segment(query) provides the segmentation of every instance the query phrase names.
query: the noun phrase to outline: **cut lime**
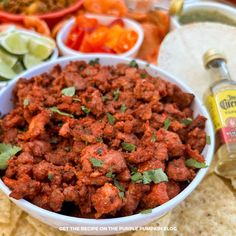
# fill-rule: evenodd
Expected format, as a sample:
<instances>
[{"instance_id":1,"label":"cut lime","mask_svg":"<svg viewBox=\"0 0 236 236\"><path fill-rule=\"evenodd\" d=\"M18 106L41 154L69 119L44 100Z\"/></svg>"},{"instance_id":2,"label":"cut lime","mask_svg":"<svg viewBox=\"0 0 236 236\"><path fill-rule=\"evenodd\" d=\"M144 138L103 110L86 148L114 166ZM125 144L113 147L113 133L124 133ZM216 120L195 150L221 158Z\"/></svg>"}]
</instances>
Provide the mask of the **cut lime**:
<instances>
[{"instance_id":1,"label":"cut lime","mask_svg":"<svg viewBox=\"0 0 236 236\"><path fill-rule=\"evenodd\" d=\"M10 54L5 51L4 49L0 48L0 59L4 62L10 67L12 68L16 63L18 59L17 57Z\"/></svg>"},{"instance_id":2,"label":"cut lime","mask_svg":"<svg viewBox=\"0 0 236 236\"><path fill-rule=\"evenodd\" d=\"M7 64L2 61L0 61L0 77L6 79L11 79L15 77L16 75L16 74Z\"/></svg>"},{"instance_id":3,"label":"cut lime","mask_svg":"<svg viewBox=\"0 0 236 236\"><path fill-rule=\"evenodd\" d=\"M29 51L31 55L33 55L38 58L42 60L44 60L48 58L52 53L55 47L51 44L43 40L36 38L31 38L29 42Z\"/></svg>"},{"instance_id":4,"label":"cut lime","mask_svg":"<svg viewBox=\"0 0 236 236\"><path fill-rule=\"evenodd\" d=\"M21 62L20 61L16 62L16 63L12 68L15 73L19 74L23 72L25 70Z\"/></svg>"},{"instance_id":5,"label":"cut lime","mask_svg":"<svg viewBox=\"0 0 236 236\"><path fill-rule=\"evenodd\" d=\"M28 69L29 69L36 66L37 65L41 63L43 63L41 62L43 61L38 58L32 55L28 54L26 54L23 59L24 66Z\"/></svg>"},{"instance_id":6,"label":"cut lime","mask_svg":"<svg viewBox=\"0 0 236 236\"><path fill-rule=\"evenodd\" d=\"M1 40L1 44L4 49L9 52L9 53L18 55L25 54L28 52L28 46L27 48L28 41L29 40L18 32L12 32L7 35Z\"/></svg>"}]
</instances>

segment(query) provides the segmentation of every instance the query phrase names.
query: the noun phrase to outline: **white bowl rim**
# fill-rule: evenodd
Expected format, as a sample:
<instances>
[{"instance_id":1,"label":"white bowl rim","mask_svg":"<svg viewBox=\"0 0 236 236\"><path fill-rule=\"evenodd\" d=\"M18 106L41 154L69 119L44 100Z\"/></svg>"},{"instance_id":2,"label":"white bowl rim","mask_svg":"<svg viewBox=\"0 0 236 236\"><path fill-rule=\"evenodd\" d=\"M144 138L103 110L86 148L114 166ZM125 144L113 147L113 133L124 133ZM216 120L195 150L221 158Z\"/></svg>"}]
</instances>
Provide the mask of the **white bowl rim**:
<instances>
[{"instance_id":1,"label":"white bowl rim","mask_svg":"<svg viewBox=\"0 0 236 236\"><path fill-rule=\"evenodd\" d=\"M102 18L110 20L121 19L123 20L125 24L128 23L132 26L134 31L138 34L138 38L136 43L135 44L131 49L124 53L120 54L100 53L98 54L106 55L129 56L136 53L138 51L142 44L144 37L144 33L142 27L136 22L130 19L129 19L122 17L109 16L100 14L94 14L88 13L84 15L91 18L97 18L98 20ZM58 33L56 39L59 49L68 52L66 53L76 56L82 55L80 56L89 55L94 55L99 53L85 53L78 51L72 49L66 46L62 38L64 37L65 33L65 32L68 28L71 29L72 25L73 24L74 24L76 18L74 17L73 17L69 19Z\"/></svg>"},{"instance_id":2,"label":"white bowl rim","mask_svg":"<svg viewBox=\"0 0 236 236\"><path fill-rule=\"evenodd\" d=\"M182 14L183 13L190 11L194 9L200 9L205 10L203 9L208 9L213 8L210 10L217 10L228 16L227 13L231 13L231 17L236 19L236 9L229 5L224 4L219 2L201 1L196 1L198 2L192 2L186 3L185 2ZM171 17L174 27L178 28L184 26L178 22L178 16L174 16L172 17ZM235 17L232 16L234 15ZM216 22L219 23L221 22ZM202 23L204 23L203 21Z\"/></svg>"},{"instance_id":3,"label":"white bowl rim","mask_svg":"<svg viewBox=\"0 0 236 236\"><path fill-rule=\"evenodd\" d=\"M21 205L24 209L31 210L37 212L42 216L49 217L55 220L60 220L65 223L72 224L77 224L81 223L88 224L92 226L96 226L115 225L119 222L120 223L127 223L137 221L141 221L148 218L154 218L166 212L166 209L171 209L184 200L198 185L202 180L209 168L205 168L199 170L197 174L190 184L176 196L164 204L152 209L152 212L148 214L142 214L140 213L129 216L112 218L110 219L95 219L81 218L64 215L46 210L35 205L23 199L17 200L9 197L13 202L17 202L20 207ZM125 57L109 55L99 54L94 54L93 56L91 55L80 56L66 57L59 58L58 60L48 62L37 66L25 72L11 81L10 80L9 85L14 85L18 79L23 78L30 74L35 70L43 69L41 73L44 73L43 68L49 66L53 67L54 66L61 63L69 63L70 61L83 60L90 60L96 58L102 58L114 60L121 60L128 63L134 59ZM208 130L208 134L211 138L211 143L205 158L209 167L213 158L215 145L214 133L214 129L209 115L205 107L197 96L195 96L195 100L199 107L199 111L202 115L206 117L208 121L207 126ZM177 80L177 78L169 73L154 65L148 64L149 68L157 72L160 77L165 77L170 77L173 81L173 83L178 84L186 91L190 93L194 93L193 90L182 82ZM11 191L3 182L0 177L0 188L8 197ZM147 63L138 59L135 61L144 68L147 64ZM0 92L0 97L3 92L8 90L8 87L4 87Z\"/></svg>"}]
</instances>

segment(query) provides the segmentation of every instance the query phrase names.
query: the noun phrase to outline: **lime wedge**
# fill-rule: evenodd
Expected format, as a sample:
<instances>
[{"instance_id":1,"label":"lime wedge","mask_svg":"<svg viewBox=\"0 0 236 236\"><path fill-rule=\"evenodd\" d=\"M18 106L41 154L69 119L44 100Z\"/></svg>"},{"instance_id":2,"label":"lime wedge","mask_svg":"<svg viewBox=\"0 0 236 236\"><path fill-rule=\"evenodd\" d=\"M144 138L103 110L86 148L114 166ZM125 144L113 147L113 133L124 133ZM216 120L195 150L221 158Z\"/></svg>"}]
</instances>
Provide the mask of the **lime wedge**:
<instances>
[{"instance_id":1,"label":"lime wedge","mask_svg":"<svg viewBox=\"0 0 236 236\"><path fill-rule=\"evenodd\" d=\"M2 61L0 61L0 77L4 79L11 79L15 77L16 75L16 74L7 64Z\"/></svg>"},{"instance_id":2,"label":"lime wedge","mask_svg":"<svg viewBox=\"0 0 236 236\"><path fill-rule=\"evenodd\" d=\"M20 61L16 62L16 63L12 68L14 72L18 74L22 73L25 69L21 62Z\"/></svg>"},{"instance_id":3,"label":"lime wedge","mask_svg":"<svg viewBox=\"0 0 236 236\"><path fill-rule=\"evenodd\" d=\"M1 41L1 44L4 49L9 52L9 53L18 55L25 54L28 52L27 43L28 45L28 39L24 37L18 32L12 32L14 33L10 33L4 37L3 38Z\"/></svg>"},{"instance_id":4,"label":"lime wedge","mask_svg":"<svg viewBox=\"0 0 236 236\"><path fill-rule=\"evenodd\" d=\"M44 60L48 58L52 53L55 47L54 46L51 42L45 40L39 39L35 37L35 38L30 39L29 44L29 51L31 55L33 55L38 58L42 60Z\"/></svg>"},{"instance_id":5,"label":"lime wedge","mask_svg":"<svg viewBox=\"0 0 236 236\"><path fill-rule=\"evenodd\" d=\"M4 49L0 48L0 59L4 62L10 67L12 68L16 63L18 59L18 58L6 52Z\"/></svg>"},{"instance_id":6,"label":"lime wedge","mask_svg":"<svg viewBox=\"0 0 236 236\"><path fill-rule=\"evenodd\" d=\"M28 54L26 54L23 59L24 66L28 69L29 69L36 66L37 65L41 63L43 63L41 62L43 61L38 58L32 55Z\"/></svg>"}]
</instances>

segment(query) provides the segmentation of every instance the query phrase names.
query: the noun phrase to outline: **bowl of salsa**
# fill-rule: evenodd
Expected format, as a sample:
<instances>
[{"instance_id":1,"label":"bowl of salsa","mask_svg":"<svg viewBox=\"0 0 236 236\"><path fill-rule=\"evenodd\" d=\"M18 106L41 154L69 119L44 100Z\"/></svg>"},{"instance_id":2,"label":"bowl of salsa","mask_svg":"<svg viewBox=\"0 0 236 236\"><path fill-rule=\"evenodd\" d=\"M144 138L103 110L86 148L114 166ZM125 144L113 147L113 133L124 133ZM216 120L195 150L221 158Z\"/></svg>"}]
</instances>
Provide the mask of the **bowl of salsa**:
<instances>
[{"instance_id":1,"label":"bowl of salsa","mask_svg":"<svg viewBox=\"0 0 236 236\"><path fill-rule=\"evenodd\" d=\"M224 24L236 27L236 11L234 8L224 4L219 3L207 2L192 2L194 3L189 3L185 4L182 14L178 16L172 18L172 24L173 28L177 28L182 26L180 25L182 25L200 22L215 22Z\"/></svg>"},{"instance_id":2,"label":"bowl of salsa","mask_svg":"<svg viewBox=\"0 0 236 236\"><path fill-rule=\"evenodd\" d=\"M59 48L62 55L67 56L72 56L98 53L119 55L131 57L134 57L137 53L143 41L144 35L142 28L139 24L131 20L123 18L118 18L110 16L97 15L89 14L80 15L75 18L70 19L64 26L58 34L57 37L57 43Z\"/></svg>"}]
</instances>

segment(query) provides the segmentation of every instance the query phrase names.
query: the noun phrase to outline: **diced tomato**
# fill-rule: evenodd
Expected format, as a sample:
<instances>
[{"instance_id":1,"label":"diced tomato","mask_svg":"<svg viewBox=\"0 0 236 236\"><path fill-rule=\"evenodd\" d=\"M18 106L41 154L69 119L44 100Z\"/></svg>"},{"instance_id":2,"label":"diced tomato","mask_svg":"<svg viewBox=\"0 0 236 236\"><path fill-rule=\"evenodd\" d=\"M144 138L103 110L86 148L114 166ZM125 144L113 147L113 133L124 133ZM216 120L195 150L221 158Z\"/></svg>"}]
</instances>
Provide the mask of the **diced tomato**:
<instances>
[{"instance_id":1,"label":"diced tomato","mask_svg":"<svg viewBox=\"0 0 236 236\"><path fill-rule=\"evenodd\" d=\"M110 27L111 27L115 25L121 25L119 26L124 27L124 21L120 18L114 20L107 26Z\"/></svg>"},{"instance_id":2,"label":"diced tomato","mask_svg":"<svg viewBox=\"0 0 236 236\"><path fill-rule=\"evenodd\" d=\"M96 47L98 48L93 48L93 52L96 53L104 53L115 54L117 53L113 50L103 45L104 46Z\"/></svg>"},{"instance_id":3,"label":"diced tomato","mask_svg":"<svg viewBox=\"0 0 236 236\"><path fill-rule=\"evenodd\" d=\"M89 18L84 15L79 15L78 17L77 15L76 22L76 26L77 24L79 28L82 29L87 32L91 32L96 29L99 25L98 20L94 18Z\"/></svg>"},{"instance_id":4,"label":"diced tomato","mask_svg":"<svg viewBox=\"0 0 236 236\"><path fill-rule=\"evenodd\" d=\"M84 52L84 53L88 52L92 52L92 47L89 43L89 35L90 34L86 33L85 34L80 47L79 50L80 52Z\"/></svg>"},{"instance_id":5,"label":"diced tomato","mask_svg":"<svg viewBox=\"0 0 236 236\"><path fill-rule=\"evenodd\" d=\"M116 53L123 53L131 49L137 41L138 37L137 33L134 31L124 31L120 36L115 47L113 48Z\"/></svg>"},{"instance_id":6,"label":"diced tomato","mask_svg":"<svg viewBox=\"0 0 236 236\"><path fill-rule=\"evenodd\" d=\"M99 27L96 30L89 34L88 41L92 47L97 48L97 47L101 47L106 41L106 40L108 33L109 29L107 27L103 26Z\"/></svg>"},{"instance_id":7,"label":"diced tomato","mask_svg":"<svg viewBox=\"0 0 236 236\"><path fill-rule=\"evenodd\" d=\"M78 27L74 27L69 34L68 39L67 37L66 45L71 48L75 50L78 50L79 49L83 39L84 35L84 31L80 31L76 28Z\"/></svg>"}]
</instances>

